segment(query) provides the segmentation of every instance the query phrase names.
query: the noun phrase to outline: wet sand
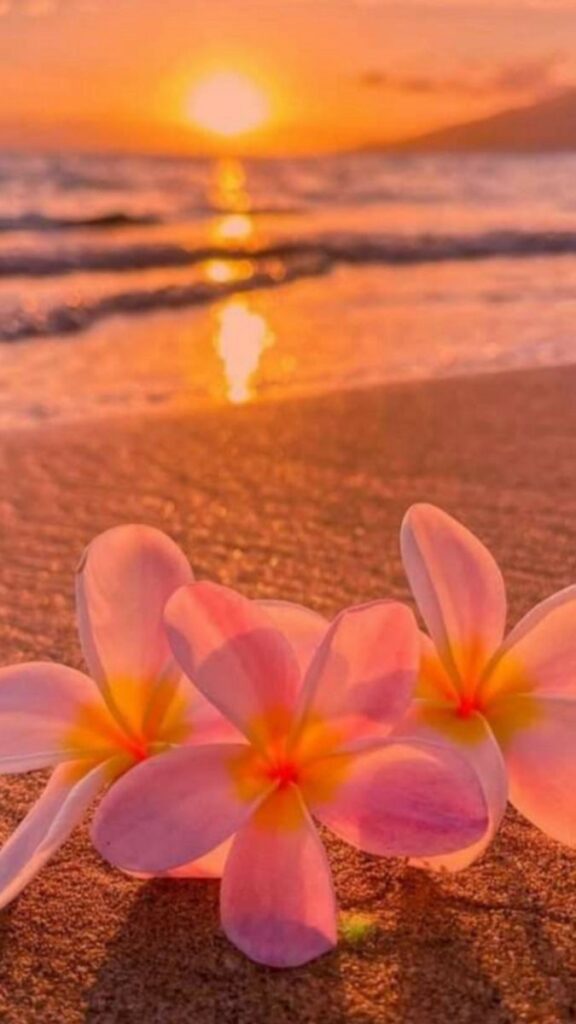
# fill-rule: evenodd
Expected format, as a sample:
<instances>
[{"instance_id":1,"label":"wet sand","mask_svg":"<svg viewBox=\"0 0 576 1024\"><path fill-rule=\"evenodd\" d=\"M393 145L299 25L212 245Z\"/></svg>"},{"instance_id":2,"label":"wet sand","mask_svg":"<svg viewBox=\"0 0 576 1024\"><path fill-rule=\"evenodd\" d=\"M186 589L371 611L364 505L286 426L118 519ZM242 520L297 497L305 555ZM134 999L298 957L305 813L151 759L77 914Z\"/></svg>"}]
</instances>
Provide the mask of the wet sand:
<instances>
[{"instance_id":1,"label":"wet sand","mask_svg":"<svg viewBox=\"0 0 576 1024\"><path fill-rule=\"evenodd\" d=\"M199 576L208 575L257 596L283 595L331 614L345 604L383 595L407 597L396 538L403 511L414 500L429 499L464 518L496 552L509 584L512 622L534 602L576 579L576 367L391 387L289 402L23 431L1 438L0 547L0 661L40 657L81 664L73 620L72 573L83 545L97 532L120 521L146 521L167 530L185 547ZM5 1024L121 1024L311 1024L377 1024L444 1024L448 1022L556 1024L576 1020L576 855L554 844L510 810L498 840L483 861L459 877L433 878L410 868L361 855L333 840L329 844L346 935L336 951L306 968L279 973L253 965L227 943L218 928L216 883L130 881L107 867L91 848L82 828L0 920L0 1020ZM0 780L0 838L7 836L44 782L33 775ZM370 915L363 929L353 915Z\"/></svg>"}]
</instances>

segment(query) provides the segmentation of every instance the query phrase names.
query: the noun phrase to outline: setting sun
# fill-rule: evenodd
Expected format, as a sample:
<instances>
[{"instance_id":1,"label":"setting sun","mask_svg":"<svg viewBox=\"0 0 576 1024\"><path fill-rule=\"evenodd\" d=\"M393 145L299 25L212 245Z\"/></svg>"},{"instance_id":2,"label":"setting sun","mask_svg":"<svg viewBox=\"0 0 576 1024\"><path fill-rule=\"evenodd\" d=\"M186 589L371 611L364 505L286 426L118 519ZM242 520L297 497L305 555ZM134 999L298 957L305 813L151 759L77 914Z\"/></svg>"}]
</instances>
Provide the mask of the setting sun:
<instances>
[{"instance_id":1,"label":"setting sun","mask_svg":"<svg viewBox=\"0 0 576 1024\"><path fill-rule=\"evenodd\" d=\"M254 131L265 123L269 115L269 104L266 96L256 83L243 74L233 71L216 73L200 82L192 93L189 106L189 116L194 123L203 129L217 135L228 137L233 137Z\"/></svg>"}]
</instances>

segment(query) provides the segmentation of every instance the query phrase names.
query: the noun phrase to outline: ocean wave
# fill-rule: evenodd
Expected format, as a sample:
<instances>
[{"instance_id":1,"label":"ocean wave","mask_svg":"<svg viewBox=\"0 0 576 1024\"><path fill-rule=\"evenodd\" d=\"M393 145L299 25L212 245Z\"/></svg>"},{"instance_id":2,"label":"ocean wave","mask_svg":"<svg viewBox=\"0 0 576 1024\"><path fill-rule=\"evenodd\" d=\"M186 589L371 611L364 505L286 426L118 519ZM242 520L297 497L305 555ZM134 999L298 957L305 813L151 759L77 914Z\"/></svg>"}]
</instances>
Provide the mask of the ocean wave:
<instances>
[{"instance_id":1,"label":"ocean wave","mask_svg":"<svg viewBox=\"0 0 576 1024\"><path fill-rule=\"evenodd\" d=\"M27 213L11 216L0 216L0 232L20 232L27 231L42 232L87 229L112 229L124 227L149 226L159 223L161 219L151 214L133 215L122 212L112 211L104 214L82 217L63 217L49 216L37 213Z\"/></svg>"},{"instance_id":2,"label":"ocean wave","mask_svg":"<svg viewBox=\"0 0 576 1024\"><path fill-rule=\"evenodd\" d=\"M36 305L32 308L16 308L0 314L0 342L10 342L56 335L66 335L81 332L102 318L117 315L134 315L150 312L202 305L236 294L285 284L303 277L319 276L330 268L324 261L306 259L293 262L291 267L284 268L273 262L258 267L249 278L222 282L204 281L188 284L168 284L161 287L134 289L83 301L76 300L72 303L59 303L42 308Z\"/></svg>"},{"instance_id":3,"label":"ocean wave","mask_svg":"<svg viewBox=\"0 0 576 1024\"><path fill-rule=\"evenodd\" d=\"M576 253L576 232L566 231L546 232L492 231L486 233L463 235L423 234L410 236L400 235L365 235L337 233L309 239L296 239L258 247L204 246L193 248L174 243L147 243L105 247L71 247L58 250L6 249L0 252L0 276L53 276L81 272L117 272L192 266L210 260L280 260L289 268L295 260L307 259L325 264L371 264L406 265L431 262L477 260L504 257L524 258L572 254Z\"/></svg>"},{"instance_id":4,"label":"ocean wave","mask_svg":"<svg viewBox=\"0 0 576 1024\"><path fill-rule=\"evenodd\" d=\"M216 246L192 249L169 243L38 252L0 252L0 275L62 275L76 271L137 271L186 267L219 260L231 269L230 280L202 280L153 284L142 279L142 287L121 290L122 273L107 294L81 298L74 289L74 299L68 302L60 298L50 303L21 304L0 310L0 342L80 332L102 318L119 314L126 315L205 304L236 293L280 286L294 280L326 274L339 265L385 264L398 266L429 262L475 260L503 257L525 258L576 253L576 232L509 232L500 231L475 235L361 236L341 233L309 240L301 239L257 248ZM250 271L249 277L234 274L234 263L248 262Z\"/></svg>"},{"instance_id":5,"label":"ocean wave","mask_svg":"<svg viewBox=\"0 0 576 1024\"><path fill-rule=\"evenodd\" d=\"M0 233L37 232L35 233L85 231L154 226L165 223L185 223L190 220L196 221L217 216L225 216L237 213L236 208L219 204L199 203L194 205L188 205L172 212L135 214L113 210L104 213L84 216L64 216L48 215L36 212L28 212L12 215L0 215ZM249 213L250 217L285 217L294 215L302 212L302 207L296 206L262 204L250 208Z\"/></svg>"}]
</instances>

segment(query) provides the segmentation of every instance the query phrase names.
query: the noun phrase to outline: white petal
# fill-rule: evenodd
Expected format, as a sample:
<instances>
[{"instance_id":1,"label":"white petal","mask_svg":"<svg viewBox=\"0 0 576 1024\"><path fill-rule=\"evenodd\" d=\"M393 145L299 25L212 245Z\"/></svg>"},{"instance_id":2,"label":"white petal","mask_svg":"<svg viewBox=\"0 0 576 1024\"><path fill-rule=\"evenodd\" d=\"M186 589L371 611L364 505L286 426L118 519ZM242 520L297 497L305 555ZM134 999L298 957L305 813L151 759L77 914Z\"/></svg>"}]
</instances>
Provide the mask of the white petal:
<instances>
[{"instance_id":1,"label":"white petal","mask_svg":"<svg viewBox=\"0 0 576 1024\"><path fill-rule=\"evenodd\" d=\"M110 778L111 763L100 764L86 773L83 763L70 763L56 768L39 799L0 851L0 907L4 907L15 898L36 875L68 837L78 823L93 800Z\"/></svg>"}]
</instances>

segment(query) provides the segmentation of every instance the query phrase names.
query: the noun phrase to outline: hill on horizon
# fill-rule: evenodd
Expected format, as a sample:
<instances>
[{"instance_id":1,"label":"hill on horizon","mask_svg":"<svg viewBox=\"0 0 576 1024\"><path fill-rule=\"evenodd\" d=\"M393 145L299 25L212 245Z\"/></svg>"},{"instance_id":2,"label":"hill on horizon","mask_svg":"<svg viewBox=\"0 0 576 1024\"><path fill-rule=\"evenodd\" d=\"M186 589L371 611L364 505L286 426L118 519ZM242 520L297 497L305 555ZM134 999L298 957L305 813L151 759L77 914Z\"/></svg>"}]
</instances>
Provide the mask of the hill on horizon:
<instances>
[{"instance_id":1,"label":"hill on horizon","mask_svg":"<svg viewBox=\"0 0 576 1024\"><path fill-rule=\"evenodd\" d=\"M475 151L542 152L576 150L576 88L572 88L559 95L518 108L508 109L493 115L441 129L401 141L383 148L394 151Z\"/></svg>"}]
</instances>

